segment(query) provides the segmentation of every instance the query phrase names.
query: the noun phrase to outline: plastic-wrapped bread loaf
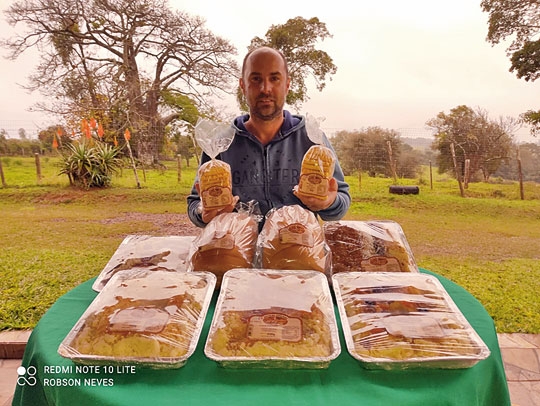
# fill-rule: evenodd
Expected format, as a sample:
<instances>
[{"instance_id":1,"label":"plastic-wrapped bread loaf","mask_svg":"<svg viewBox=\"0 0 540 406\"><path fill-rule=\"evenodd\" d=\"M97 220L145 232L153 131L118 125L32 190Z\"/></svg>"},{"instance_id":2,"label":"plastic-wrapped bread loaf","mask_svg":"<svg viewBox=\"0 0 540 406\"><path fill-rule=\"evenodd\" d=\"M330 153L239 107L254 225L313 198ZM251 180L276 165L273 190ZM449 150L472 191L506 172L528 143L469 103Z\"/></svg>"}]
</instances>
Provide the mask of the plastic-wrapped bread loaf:
<instances>
[{"instance_id":1,"label":"plastic-wrapped bread loaf","mask_svg":"<svg viewBox=\"0 0 540 406\"><path fill-rule=\"evenodd\" d=\"M299 270L314 270L327 273L330 265L329 250L324 239L324 234L322 228L314 214L298 205L292 205L282 207L269 212L258 241L258 248L261 259L261 266L268 269Z\"/></svg>"},{"instance_id":2,"label":"plastic-wrapped bread loaf","mask_svg":"<svg viewBox=\"0 0 540 406\"><path fill-rule=\"evenodd\" d=\"M238 268L251 268L255 252L258 233L258 225L252 216L246 213L233 212L231 213L223 213L217 216L203 229L198 237L193 241L189 256L190 260L190 270L211 272L217 276L217 286L219 286L223 275L227 270Z\"/></svg>"},{"instance_id":3,"label":"plastic-wrapped bread loaf","mask_svg":"<svg viewBox=\"0 0 540 406\"><path fill-rule=\"evenodd\" d=\"M306 152L302 161L300 178L298 188L298 192L304 195L316 197L322 199L327 199L329 181L333 175L335 164L335 160L334 155L331 149L322 145L314 145Z\"/></svg>"}]
</instances>

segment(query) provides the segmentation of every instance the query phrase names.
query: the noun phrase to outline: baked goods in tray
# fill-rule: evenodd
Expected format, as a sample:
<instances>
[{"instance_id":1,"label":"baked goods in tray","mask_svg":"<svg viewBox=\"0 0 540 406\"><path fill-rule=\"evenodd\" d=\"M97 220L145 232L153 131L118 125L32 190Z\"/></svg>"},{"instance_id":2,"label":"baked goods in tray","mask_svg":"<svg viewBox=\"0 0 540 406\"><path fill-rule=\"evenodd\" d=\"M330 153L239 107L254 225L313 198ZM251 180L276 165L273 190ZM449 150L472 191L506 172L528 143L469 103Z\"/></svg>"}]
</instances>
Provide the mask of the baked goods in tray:
<instances>
[{"instance_id":1,"label":"baked goods in tray","mask_svg":"<svg viewBox=\"0 0 540 406\"><path fill-rule=\"evenodd\" d=\"M326 277L317 271L262 270L259 269L238 269L227 272L224 277L221 290L205 347L205 355L226 367L299 368L326 368L332 359L336 358L340 351L333 305Z\"/></svg>"},{"instance_id":2,"label":"baked goods in tray","mask_svg":"<svg viewBox=\"0 0 540 406\"><path fill-rule=\"evenodd\" d=\"M332 273L357 271L376 272L419 272L409 245L399 224L394 221L332 221L322 224L326 241L332 253Z\"/></svg>"},{"instance_id":3,"label":"baked goods in tray","mask_svg":"<svg viewBox=\"0 0 540 406\"><path fill-rule=\"evenodd\" d=\"M270 269L305 270L314 270L328 274L330 270L330 259L328 247L325 242L322 228L314 214L298 205L291 205L271 210L267 215L266 221L260 233L257 245L258 264L261 268Z\"/></svg>"},{"instance_id":4,"label":"baked goods in tray","mask_svg":"<svg viewBox=\"0 0 540 406\"><path fill-rule=\"evenodd\" d=\"M251 215L246 212L221 213L210 221L207 225L193 241L189 256L189 270L200 271L208 271L214 273L217 277L217 286L220 286L223 274L230 269L241 268L250 268L253 262L258 234L258 224Z\"/></svg>"},{"instance_id":5,"label":"baked goods in tray","mask_svg":"<svg viewBox=\"0 0 540 406\"><path fill-rule=\"evenodd\" d=\"M367 368L402 369L415 367L452 368L464 368L472 366L489 355L490 351L465 318L438 280L434 276L418 273L385 273L351 272L334 274L332 278L344 333L349 353Z\"/></svg>"},{"instance_id":6,"label":"baked goods in tray","mask_svg":"<svg viewBox=\"0 0 540 406\"><path fill-rule=\"evenodd\" d=\"M161 368L176 368L184 365L196 346L215 284L215 276L209 273L168 272L133 269L116 274L94 300L61 344L58 351L60 355L80 363L101 364L129 363Z\"/></svg>"},{"instance_id":7,"label":"baked goods in tray","mask_svg":"<svg viewBox=\"0 0 540 406\"><path fill-rule=\"evenodd\" d=\"M329 181L333 176L335 164L335 159L334 154L330 148L322 145L312 145L305 154L302 161L300 177L298 187L298 193L307 196L312 196L324 200L328 195Z\"/></svg>"},{"instance_id":8,"label":"baked goods in tray","mask_svg":"<svg viewBox=\"0 0 540 406\"><path fill-rule=\"evenodd\" d=\"M118 272L130 269L138 268L142 269L176 271L186 271L188 267L187 256L194 236L164 236L134 235L128 235L124 239L98 276L92 286L93 290L100 292L111 278Z\"/></svg>"}]
</instances>

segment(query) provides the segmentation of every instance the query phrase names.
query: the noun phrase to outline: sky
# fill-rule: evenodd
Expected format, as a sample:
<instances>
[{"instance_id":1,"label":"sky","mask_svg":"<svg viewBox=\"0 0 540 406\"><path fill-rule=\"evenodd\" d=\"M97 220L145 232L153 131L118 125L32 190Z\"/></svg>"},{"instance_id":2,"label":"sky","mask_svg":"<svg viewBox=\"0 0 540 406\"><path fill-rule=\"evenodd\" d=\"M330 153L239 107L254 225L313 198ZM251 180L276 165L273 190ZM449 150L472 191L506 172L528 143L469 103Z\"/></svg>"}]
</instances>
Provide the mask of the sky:
<instances>
[{"instance_id":1,"label":"sky","mask_svg":"<svg viewBox=\"0 0 540 406\"><path fill-rule=\"evenodd\" d=\"M313 0L275 0L258 4L241 0L169 0L170 7L206 19L206 27L215 34L230 41L238 51L237 60L240 65L252 37L263 37L271 25L286 23L288 19L300 16L307 19L314 17L325 23L332 36L317 44L317 48L327 51L338 69L321 93L312 85L308 90L309 99L298 113L314 115L322 120L322 129L330 136L337 131L362 129L373 126L396 130L406 137L430 137L425 124L440 112L449 113L452 108L462 105L486 111L490 118L515 117L528 110L540 108L540 81L529 83L509 72L510 62L506 53L507 43L493 46L486 41L488 14L481 11L480 0L454 0L450 2L427 0L398 0L355 2L340 0L329 2ZM20 87L37 63L36 55L24 55L15 61L0 59L0 128L18 128L23 124L40 126L49 119L28 110L36 99L42 98L39 94L30 95ZM515 132L518 142L540 142L529 134L527 127ZM234 98L220 100L220 106L233 115L238 112ZM0 23L0 37L8 36L14 29ZM11 0L0 0L1 9L5 9ZM7 51L0 49L0 55L5 56Z\"/></svg>"}]
</instances>

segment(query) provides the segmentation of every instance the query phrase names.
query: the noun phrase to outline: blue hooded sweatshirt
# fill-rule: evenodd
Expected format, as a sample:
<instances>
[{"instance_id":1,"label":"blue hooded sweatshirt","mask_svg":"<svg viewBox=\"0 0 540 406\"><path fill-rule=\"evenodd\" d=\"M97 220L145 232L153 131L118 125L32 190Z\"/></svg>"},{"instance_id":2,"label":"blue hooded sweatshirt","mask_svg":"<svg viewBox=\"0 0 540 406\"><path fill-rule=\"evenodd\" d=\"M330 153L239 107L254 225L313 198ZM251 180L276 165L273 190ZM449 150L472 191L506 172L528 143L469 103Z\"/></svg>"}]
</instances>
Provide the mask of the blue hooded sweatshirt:
<instances>
[{"instance_id":1,"label":"blue hooded sweatshirt","mask_svg":"<svg viewBox=\"0 0 540 406\"><path fill-rule=\"evenodd\" d=\"M303 156L311 146L316 144L308 138L305 123L305 118L301 116L291 115L288 111L284 111L284 121L279 132L267 145L263 146L258 139L246 130L244 123L249 119L249 115L237 117L234 121L235 135L231 144L227 150L219 154L216 158L228 163L231 167L232 179L232 194L240 197L240 202L257 201L262 214L266 215L269 210L287 205L300 205L306 208L302 203L293 193L293 188L298 184ZM333 176L338 182L338 191L336 199L332 205L326 209L315 213L325 220L339 220L345 215L350 205L349 185L344 181L344 175L337 159ZM187 198L188 206L188 214L191 220L196 226L204 227L205 225L198 210L200 198L194 184L191 193ZM209 156L203 152L200 165L210 160ZM323 139L325 145L333 150L325 135ZM195 183L199 182L197 177Z\"/></svg>"}]
</instances>

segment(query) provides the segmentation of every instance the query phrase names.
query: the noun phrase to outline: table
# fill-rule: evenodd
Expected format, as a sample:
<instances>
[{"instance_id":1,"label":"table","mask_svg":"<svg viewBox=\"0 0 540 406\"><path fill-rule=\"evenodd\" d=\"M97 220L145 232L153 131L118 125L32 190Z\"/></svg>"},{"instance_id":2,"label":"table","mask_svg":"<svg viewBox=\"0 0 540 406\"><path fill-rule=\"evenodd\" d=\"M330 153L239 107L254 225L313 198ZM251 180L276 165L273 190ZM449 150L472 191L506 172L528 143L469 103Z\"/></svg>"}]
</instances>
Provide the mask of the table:
<instances>
[{"instance_id":1,"label":"table","mask_svg":"<svg viewBox=\"0 0 540 406\"><path fill-rule=\"evenodd\" d=\"M510 405L509 393L499 346L493 321L480 303L467 291L449 280L422 268L423 273L435 275L440 281L491 351L491 355L471 368L456 370L439 369L394 371L366 370L348 354L342 332L340 336L342 350L340 356L325 370L296 370L224 369L205 357L203 350L218 294L214 295L196 351L183 368L170 370L151 370L138 367L106 371L76 373L75 364L57 354L57 347L97 294L91 289L94 279L85 282L61 297L40 320L29 339L22 363L27 371L20 376L12 405L65 405L88 406L154 405L158 406L179 405L283 405L330 405L430 405L478 405L501 406Z\"/></svg>"}]
</instances>

